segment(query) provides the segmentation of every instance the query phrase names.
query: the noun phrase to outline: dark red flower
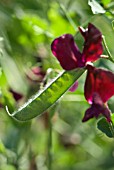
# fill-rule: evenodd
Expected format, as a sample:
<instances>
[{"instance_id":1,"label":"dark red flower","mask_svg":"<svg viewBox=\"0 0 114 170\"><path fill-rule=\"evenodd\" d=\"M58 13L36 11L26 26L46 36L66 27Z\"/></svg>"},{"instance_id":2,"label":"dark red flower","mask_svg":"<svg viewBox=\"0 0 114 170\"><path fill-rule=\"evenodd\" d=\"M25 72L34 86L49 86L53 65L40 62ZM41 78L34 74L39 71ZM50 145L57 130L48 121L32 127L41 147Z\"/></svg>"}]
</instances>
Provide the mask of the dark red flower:
<instances>
[{"instance_id":1,"label":"dark red flower","mask_svg":"<svg viewBox=\"0 0 114 170\"><path fill-rule=\"evenodd\" d=\"M102 42L102 35L101 33L93 24L89 23L88 27L86 30L80 27L79 28L80 33L81 33L85 40L84 45L84 47L82 53L79 50L76 44L75 43L73 36L70 34L65 34L57 38L52 42L51 47L52 52L54 55L59 61L64 70L70 70L74 69L78 67L83 67L85 66L87 62L93 62L99 58L103 51Z\"/></svg>"},{"instance_id":2,"label":"dark red flower","mask_svg":"<svg viewBox=\"0 0 114 170\"><path fill-rule=\"evenodd\" d=\"M15 100L17 101L21 99L22 99L23 95L17 92L12 89L9 89L9 90L12 94Z\"/></svg>"},{"instance_id":3,"label":"dark red flower","mask_svg":"<svg viewBox=\"0 0 114 170\"><path fill-rule=\"evenodd\" d=\"M107 121L111 122L110 115L110 111L106 102L114 95L114 73L111 72L103 69L98 69L90 65L87 65L87 70L88 70L86 79L84 93L85 97L89 104L91 104L91 107L88 109L87 110L84 117L82 121L84 122L94 117L98 118L99 114L103 114L107 119Z\"/></svg>"},{"instance_id":4,"label":"dark red flower","mask_svg":"<svg viewBox=\"0 0 114 170\"><path fill-rule=\"evenodd\" d=\"M102 35L101 33L93 24L89 23L88 28L89 29L84 30L83 28L79 27L79 29L85 40L84 45L83 53L82 54L82 58L83 62L87 63L88 62L93 62L97 60L99 58L103 51L102 42Z\"/></svg>"}]
</instances>

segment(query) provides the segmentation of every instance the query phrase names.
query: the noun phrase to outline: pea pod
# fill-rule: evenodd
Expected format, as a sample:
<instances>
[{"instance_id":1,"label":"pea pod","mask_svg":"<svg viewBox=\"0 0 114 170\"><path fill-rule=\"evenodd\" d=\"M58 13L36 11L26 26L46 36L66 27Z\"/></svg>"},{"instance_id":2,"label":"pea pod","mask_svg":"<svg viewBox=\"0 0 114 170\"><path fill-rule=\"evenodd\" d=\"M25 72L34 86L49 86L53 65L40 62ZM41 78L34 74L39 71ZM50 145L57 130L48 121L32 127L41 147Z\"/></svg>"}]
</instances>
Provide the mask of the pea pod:
<instances>
[{"instance_id":1,"label":"pea pod","mask_svg":"<svg viewBox=\"0 0 114 170\"><path fill-rule=\"evenodd\" d=\"M83 68L79 68L71 71L64 71L61 73L50 83L41 91L36 94L36 95L32 97L21 107L18 110L11 114L9 112L7 107L7 110L8 114L12 117L20 121L27 121L35 117L40 115L56 102L74 83L84 72L86 70Z\"/></svg>"}]
</instances>

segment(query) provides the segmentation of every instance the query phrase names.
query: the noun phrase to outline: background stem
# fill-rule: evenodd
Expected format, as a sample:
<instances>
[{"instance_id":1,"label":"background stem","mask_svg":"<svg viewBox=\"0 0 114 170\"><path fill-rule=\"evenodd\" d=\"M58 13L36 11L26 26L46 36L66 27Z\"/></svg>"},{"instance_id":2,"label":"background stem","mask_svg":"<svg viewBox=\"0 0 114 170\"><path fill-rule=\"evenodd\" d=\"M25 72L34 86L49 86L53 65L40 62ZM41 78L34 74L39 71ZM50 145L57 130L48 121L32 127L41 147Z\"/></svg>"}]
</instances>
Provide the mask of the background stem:
<instances>
[{"instance_id":1,"label":"background stem","mask_svg":"<svg viewBox=\"0 0 114 170\"><path fill-rule=\"evenodd\" d=\"M106 59L108 59L112 62L114 63L114 59L111 54L106 43L105 37L106 36L102 35L103 40L103 44L108 55L108 58Z\"/></svg>"},{"instance_id":2,"label":"background stem","mask_svg":"<svg viewBox=\"0 0 114 170\"><path fill-rule=\"evenodd\" d=\"M47 161L48 165L48 170L52 170L52 127L51 116L49 113L49 121L48 119L49 125L49 130L48 143L48 163Z\"/></svg>"}]
</instances>

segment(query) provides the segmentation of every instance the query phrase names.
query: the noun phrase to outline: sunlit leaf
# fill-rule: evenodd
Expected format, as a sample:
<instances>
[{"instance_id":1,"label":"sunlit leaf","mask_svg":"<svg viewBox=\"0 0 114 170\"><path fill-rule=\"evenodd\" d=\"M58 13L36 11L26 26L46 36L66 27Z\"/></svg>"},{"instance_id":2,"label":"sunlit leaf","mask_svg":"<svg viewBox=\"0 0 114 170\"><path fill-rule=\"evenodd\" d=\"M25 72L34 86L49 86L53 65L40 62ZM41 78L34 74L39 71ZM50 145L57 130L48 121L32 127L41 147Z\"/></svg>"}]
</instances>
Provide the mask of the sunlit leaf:
<instances>
[{"instance_id":1,"label":"sunlit leaf","mask_svg":"<svg viewBox=\"0 0 114 170\"><path fill-rule=\"evenodd\" d=\"M112 0L102 0L102 2L104 5L108 5L111 1Z\"/></svg>"},{"instance_id":2,"label":"sunlit leaf","mask_svg":"<svg viewBox=\"0 0 114 170\"><path fill-rule=\"evenodd\" d=\"M63 72L49 84L41 91L34 96L30 99L29 99L27 103L24 104L21 108L12 114L9 114L13 117L18 120L22 121L26 121L31 119L39 115L40 115L56 102L75 82L80 76L84 73L85 69L75 69L77 70L69 71L65 71ZM8 109L7 110L8 112Z\"/></svg>"},{"instance_id":3,"label":"sunlit leaf","mask_svg":"<svg viewBox=\"0 0 114 170\"><path fill-rule=\"evenodd\" d=\"M112 123L114 124L114 112L111 116Z\"/></svg>"}]
</instances>

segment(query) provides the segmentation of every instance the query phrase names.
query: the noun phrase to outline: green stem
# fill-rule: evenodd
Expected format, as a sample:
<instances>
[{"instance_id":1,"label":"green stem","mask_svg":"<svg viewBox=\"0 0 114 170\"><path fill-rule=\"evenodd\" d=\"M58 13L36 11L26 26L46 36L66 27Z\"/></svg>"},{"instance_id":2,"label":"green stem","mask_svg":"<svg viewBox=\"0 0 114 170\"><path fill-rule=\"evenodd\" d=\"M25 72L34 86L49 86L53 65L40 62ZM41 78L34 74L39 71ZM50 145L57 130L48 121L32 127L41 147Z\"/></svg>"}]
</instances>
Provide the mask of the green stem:
<instances>
[{"instance_id":1,"label":"green stem","mask_svg":"<svg viewBox=\"0 0 114 170\"><path fill-rule=\"evenodd\" d=\"M108 55L108 58L107 59L114 63L114 59L111 54L106 43L105 37L106 36L102 35L103 40L103 44L105 48Z\"/></svg>"},{"instance_id":2,"label":"green stem","mask_svg":"<svg viewBox=\"0 0 114 170\"><path fill-rule=\"evenodd\" d=\"M68 14L64 6L65 5L63 5L59 3L59 5L65 15L69 22L71 24L75 31L77 31L77 27L73 20L72 19Z\"/></svg>"},{"instance_id":3,"label":"green stem","mask_svg":"<svg viewBox=\"0 0 114 170\"><path fill-rule=\"evenodd\" d=\"M48 144L48 170L52 170L52 127L51 116L49 113L49 131Z\"/></svg>"}]
</instances>

